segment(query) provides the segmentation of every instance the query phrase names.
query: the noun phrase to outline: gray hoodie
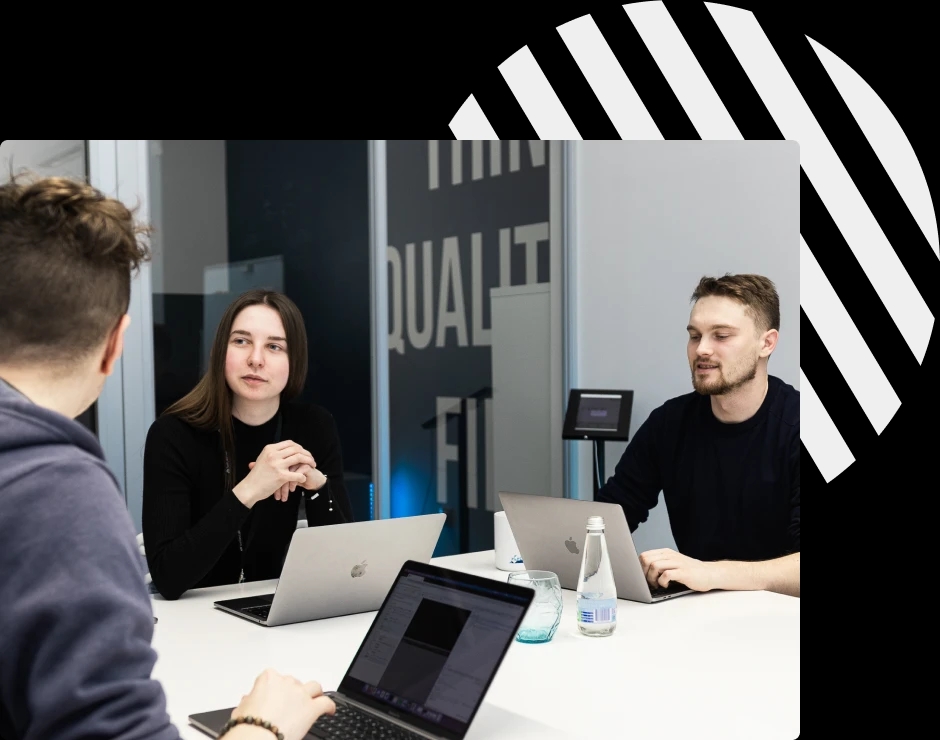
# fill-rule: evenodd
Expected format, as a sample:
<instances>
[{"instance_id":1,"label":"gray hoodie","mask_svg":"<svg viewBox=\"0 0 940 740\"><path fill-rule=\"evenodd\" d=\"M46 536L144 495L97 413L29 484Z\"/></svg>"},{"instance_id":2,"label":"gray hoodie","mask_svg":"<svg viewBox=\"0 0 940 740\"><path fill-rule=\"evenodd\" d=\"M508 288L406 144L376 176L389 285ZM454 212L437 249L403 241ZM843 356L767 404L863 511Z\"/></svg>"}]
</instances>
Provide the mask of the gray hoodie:
<instances>
[{"instance_id":1,"label":"gray hoodie","mask_svg":"<svg viewBox=\"0 0 940 740\"><path fill-rule=\"evenodd\" d=\"M135 538L135 532L117 484L96 438L78 422L34 404L0 379L0 740L71 740L80 738L167 739L180 737L167 714L163 688L150 675L157 657L150 644L154 628L151 603Z\"/></svg>"}]
</instances>

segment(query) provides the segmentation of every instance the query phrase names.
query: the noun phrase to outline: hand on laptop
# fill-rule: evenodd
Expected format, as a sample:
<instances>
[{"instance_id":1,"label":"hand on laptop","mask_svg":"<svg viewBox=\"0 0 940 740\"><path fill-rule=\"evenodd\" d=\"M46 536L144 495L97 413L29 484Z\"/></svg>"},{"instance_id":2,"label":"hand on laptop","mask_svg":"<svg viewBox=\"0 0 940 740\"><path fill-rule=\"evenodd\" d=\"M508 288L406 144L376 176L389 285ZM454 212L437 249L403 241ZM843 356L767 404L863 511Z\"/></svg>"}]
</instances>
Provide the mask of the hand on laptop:
<instances>
[{"instance_id":1,"label":"hand on laptop","mask_svg":"<svg viewBox=\"0 0 940 740\"><path fill-rule=\"evenodd\" d=\"M645 551L639 557L644 572L651 588L668 587L671 582L677 582L695 591L708 591L715 587L712 581L710 564L687 556L668 548Z\"/></svg>"},{"instance_id":2,"label":"hand on laptop","mask_svg":"<svg viewBox=\"0 0 940 740\"><path fill-rule=\"evenodd\" d=\"M286 501L290 490L290 483L303 483L307 477L291 468L304 464L315 467L316 463L310 452L290 440L285 441L265 446L255 462L249 464L250 473L232 490L243 504L250 508L256 503L273 495L277 500Z\"/></svg>"},{"instance_id":3,"label":"hand on laptop","mask_svg":"<svg viewBox=\"0 0 940 740\"><path fill-rule=\"evenodd\" d=\"M268 669L258 676L250 693L244 697L232 713L232 718L250 716L269 722L278 728L286 740L301 740L321 715L335 713L335 703L328 697L324 696L320 684L314 681L305 684L293 677L282 675L272 669ZM235 729L247 728L258 729L249 725L239 725ZM238 734L234 730L229 733L233 738ZM269 737L273 737L269 732L265 731Z\"/></svg>"}]
</instances>

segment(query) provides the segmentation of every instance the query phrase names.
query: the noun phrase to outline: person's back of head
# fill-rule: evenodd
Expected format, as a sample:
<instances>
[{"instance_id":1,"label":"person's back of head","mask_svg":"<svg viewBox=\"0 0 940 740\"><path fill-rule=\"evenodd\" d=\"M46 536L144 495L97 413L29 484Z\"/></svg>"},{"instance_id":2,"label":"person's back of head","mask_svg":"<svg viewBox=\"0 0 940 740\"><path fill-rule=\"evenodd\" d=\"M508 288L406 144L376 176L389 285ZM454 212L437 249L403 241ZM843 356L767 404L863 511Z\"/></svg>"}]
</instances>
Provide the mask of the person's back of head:
<instances>
[{"instance_id":1,"label":"person's back of head","mask_svg":"<svg viewBox=\"0 0 940 740\"><path fill-rule=\"evenodd\" d=\"M150 254L141 237L151 229L135 222L133 211L87 184L63 178L30 179L21 175L0 186L0 382L0 414L9 413L0 425L0 601L0 737L53 737L67 727L69 737L134 737L169 740L180 737L167 715L164 691L151 674L157 655L152 648L152 609L145 585L132 523L119 495L118 483L80 425L37 407L75 416L94 402L121 351L133 272ZM236 708L238 717L260 717L283 729L286 740L299 740L321 714L336 711L332 700L322 695L322 687L266 670ZM230 737L273 737L270 730L241 723ZM74 444L71 453L62 442L71 434Z\"/></svg>"},{"instance_id":2,"label":"person's back of head","mask_svg":"<svg viewBox=\"0 0 940 740\"><path fill-rule=\"evenodd\" d=\"M147 229L136 224L131 210L83 182L61 178L37 178L26 174L0 185L0 543L0 655L0 737L54 737L66 727L73 736L116 736L134 730L140 737L167 739L179 736L165 717L165 701L159 684L150 678L153 665L151 609L132 522L122 497L119 483L93 434L72 419L94 402L120 353L133 271L149 253L139 238ZM45 650L57 657L52 663L42 658Z\"/></svg>"},{"instance_id":3,"label":"person's back of head","mask_svg":"<svg viewBox=\"0 0 940 740\"><path fill-rule=\"evenodd\" d=\"M27 174L13 177L0 187L0 369L19 377L41 372L45 382L87 372L92 386L83 392L94 397L78 399L87 407L95 398L114 360L119 356L130 296L130 278L142 261L149 259L149 250L142 237L150 233L149 227L135 222L134 213L118 200L110 198L84 182L58 177L35 178Z\"/></svg>"}]
</instances>

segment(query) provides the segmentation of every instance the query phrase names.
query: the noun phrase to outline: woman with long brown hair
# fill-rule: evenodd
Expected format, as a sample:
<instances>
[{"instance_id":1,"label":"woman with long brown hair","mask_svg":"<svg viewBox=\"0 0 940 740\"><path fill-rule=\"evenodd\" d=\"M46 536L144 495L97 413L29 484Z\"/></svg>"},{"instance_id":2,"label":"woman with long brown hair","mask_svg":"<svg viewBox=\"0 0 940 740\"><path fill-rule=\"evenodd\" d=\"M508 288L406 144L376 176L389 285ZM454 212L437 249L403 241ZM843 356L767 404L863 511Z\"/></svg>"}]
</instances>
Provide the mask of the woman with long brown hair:
<instances>
[{"instance_id":1,"label":"woman with long brown hair","mask_svg":"<svg viewBox=\"0 0 940 740\"><path fill-rule=\"evenodd\" d=\"M353 520L344 482L341 446L333 415L320 406L295 402L305 384L307 372L307 339L303 319L295 303L281 293L257 288L238 297L223 313L212 345L207 372L192 391L170 407L151 425L145 446L142 524L147 562L154 586L165 598L176 599L188 589L278 577L303 504L309 527Z\"/></svg>"}]
</instances>

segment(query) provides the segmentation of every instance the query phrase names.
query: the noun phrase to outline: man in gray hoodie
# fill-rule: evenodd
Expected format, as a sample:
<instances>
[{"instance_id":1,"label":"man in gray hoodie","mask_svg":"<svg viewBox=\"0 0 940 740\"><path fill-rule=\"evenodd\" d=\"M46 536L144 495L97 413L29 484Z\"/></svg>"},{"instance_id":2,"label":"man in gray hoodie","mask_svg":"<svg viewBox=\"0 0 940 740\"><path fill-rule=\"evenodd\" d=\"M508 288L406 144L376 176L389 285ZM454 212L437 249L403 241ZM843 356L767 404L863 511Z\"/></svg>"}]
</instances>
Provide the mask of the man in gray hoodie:
<instances>
[{"instance_id":1,"label":"man in gray hoodie","mask_svg":"<svg viewBox=\"0 0 940 740\"><path fill-rule=\"evenodd\" d=\"M153 613L133 527L116 481L93 434L74 420L95 402L122 351L132 271L150 255L140 239L148 232L125 206L82 183L54 177L24 184L17 178L0 187L0 740L73 740L91 738L166 740L180 736L168 717L162 686L150 676L157 656L151 646ZM336 709L315 681L306 684L267 670L235 710L234 717L254 716L275 724L286 738L301 738L320 715ZM238 723L225 738L272 740L276 735L262 727Z\"/></svg>"}]
</instances>

